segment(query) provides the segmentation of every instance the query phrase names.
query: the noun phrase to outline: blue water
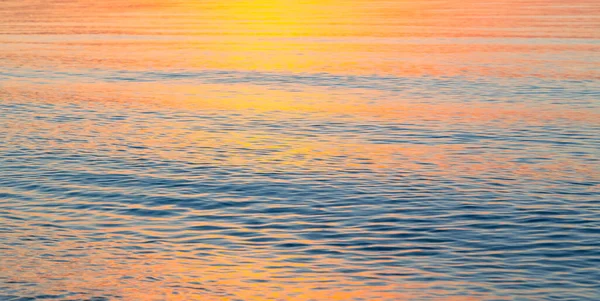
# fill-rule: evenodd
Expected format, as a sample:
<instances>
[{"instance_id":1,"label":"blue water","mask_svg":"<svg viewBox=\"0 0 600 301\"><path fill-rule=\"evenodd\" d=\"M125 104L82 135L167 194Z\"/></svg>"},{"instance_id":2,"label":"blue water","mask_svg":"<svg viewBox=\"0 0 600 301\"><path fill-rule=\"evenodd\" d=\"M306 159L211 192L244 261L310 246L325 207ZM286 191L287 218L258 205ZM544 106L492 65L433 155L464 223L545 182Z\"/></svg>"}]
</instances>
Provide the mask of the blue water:
<instances>
[{"instance_id":1,"label":"blue water","mask_svg":"<svg viewBox=\"0 0 600 301\"><path fill-rule=\"evenodd\" d=\"M485 39L445 37L406 40L398 36L381 41L362 37L307 39L314 49L332 42L336 47L317 55L308 50L309 68L293 61L281 68L255 57L258 48L278 60L283 50L261 38L248 47L228 51L248 56L243 60L212 61L210 67L185 66L200 49L189 36L182 42L162 44L160 37L110 34L89 35L52 38L74 28L84 30L64 20L49 19L50 37L41 32L46 23L5 21L0 44L0 144L0 300L600 300L600 83L597 68L599 38L592 29L599 17L593 11L571 29L573 40L553 22L535 37ZM404 43L422 45L425 52L440 53L434 68L412 50L400 55L386 52L387 46ZM399 67L393 71L367 67L371 59L376 64L387 60ZM210 37L206 47L229 47L231 41ZM111 40L124 41L136 50L131 58ZM139 66L138 57L150 57L156 46L155 65ZM29 9L9 0L16 8L0 10L6 16ZM367 52L350 47L354 42L373 46ZM101 9L87 30L95 29L104 13ZM473 49L450 50L455 45L473 45ZM508 48L490 53L487 44ZM408 61L416 64L415 70L403 69ZM580 1L581 7L596 7L592 2ZM511 49L513 44L525 44L527 49ZM327 62L331 51L340 61ZM339 62L356 62L356 70ZM58 16L71 13L56 8Z\"/></svg>"}]
</instances>

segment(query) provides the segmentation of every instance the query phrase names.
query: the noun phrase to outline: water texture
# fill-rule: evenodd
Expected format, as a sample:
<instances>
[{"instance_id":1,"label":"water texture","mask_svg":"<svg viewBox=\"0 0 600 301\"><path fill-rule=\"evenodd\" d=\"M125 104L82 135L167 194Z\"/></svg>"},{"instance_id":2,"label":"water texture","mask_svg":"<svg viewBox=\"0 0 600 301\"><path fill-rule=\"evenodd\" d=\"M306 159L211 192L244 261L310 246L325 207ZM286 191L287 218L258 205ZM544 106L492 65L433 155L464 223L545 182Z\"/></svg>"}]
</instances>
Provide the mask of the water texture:
<instances>
[{"instance_id":1,"label":"water texture","mask_svg":"<svg viewBox=\"0 0 600 301\"><path fill-rule=\"evenodd\" d=\"M0 0L0 300L490 300L600 300L600 2L590 0L406 1L318 1L50 0Z\"/></svg>"}]
</instances>

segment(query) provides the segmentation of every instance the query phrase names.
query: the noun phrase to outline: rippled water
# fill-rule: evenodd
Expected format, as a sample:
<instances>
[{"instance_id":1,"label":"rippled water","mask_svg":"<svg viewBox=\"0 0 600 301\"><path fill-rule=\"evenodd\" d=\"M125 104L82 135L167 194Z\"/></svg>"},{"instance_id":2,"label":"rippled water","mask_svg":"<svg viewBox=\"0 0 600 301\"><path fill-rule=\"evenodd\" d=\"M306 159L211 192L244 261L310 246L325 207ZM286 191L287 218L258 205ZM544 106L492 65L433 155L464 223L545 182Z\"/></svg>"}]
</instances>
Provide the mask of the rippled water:
<instances>
[{"instance_id":1,"label":"rippled water","mask_svg":"<svg viewBox=\"0 0 600 301\"><path fill-rule=\"evenodd\" d=\"M191 1L2 0L0 8L0 300L566 300L600 300L600 3L592 0L401 1Z\"/></svg>"}]
</instances>

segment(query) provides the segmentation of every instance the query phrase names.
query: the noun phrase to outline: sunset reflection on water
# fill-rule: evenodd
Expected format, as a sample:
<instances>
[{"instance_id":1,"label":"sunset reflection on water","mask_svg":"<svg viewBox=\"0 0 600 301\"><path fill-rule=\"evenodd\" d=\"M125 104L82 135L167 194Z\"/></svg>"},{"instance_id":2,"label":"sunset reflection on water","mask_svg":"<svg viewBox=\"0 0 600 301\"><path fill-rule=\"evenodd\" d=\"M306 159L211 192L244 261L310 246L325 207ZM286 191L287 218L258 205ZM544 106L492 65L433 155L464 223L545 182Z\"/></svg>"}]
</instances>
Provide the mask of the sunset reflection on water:
<instances>
[{"instance_id":1,"label":"sunset reflection on water","mask_svg":"<svg viewBox=\"0 0 600 301\"><path fill-rule=\"evenodd\" d=\"M180 0L68 1L4 0L0 6L0 300L300 300L594 300L599 296L597 231L600 215L594 204L599 192L600 128L599 84L600 6L594 1L460 1L311 1L186 1Z\"/></svg>"}]
</instances>

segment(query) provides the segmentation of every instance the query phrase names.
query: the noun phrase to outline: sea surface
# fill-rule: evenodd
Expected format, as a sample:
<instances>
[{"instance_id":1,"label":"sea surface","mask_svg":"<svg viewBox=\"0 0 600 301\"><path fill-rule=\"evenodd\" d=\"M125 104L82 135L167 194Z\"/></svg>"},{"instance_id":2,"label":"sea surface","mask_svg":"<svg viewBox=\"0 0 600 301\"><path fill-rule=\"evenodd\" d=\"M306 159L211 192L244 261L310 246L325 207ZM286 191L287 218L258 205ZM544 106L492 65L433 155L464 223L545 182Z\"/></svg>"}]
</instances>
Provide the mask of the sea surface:
<instances>
[{"instance_id":1,"label":"sea surface","mask_svg":"<svg viewBox=\"0 0 600 301\"><path fill-rule=\"evenodd\" d=\"M186 0L0 0L0 301L49 300L220 300L347 301L600 300L600 2L596 0L345 0L200 1Z\"/></svg>"}]
</instances>

